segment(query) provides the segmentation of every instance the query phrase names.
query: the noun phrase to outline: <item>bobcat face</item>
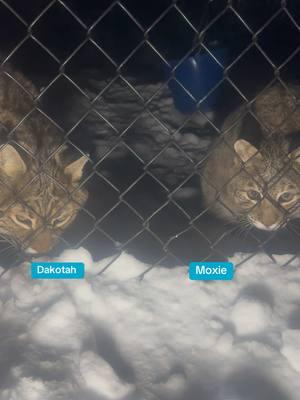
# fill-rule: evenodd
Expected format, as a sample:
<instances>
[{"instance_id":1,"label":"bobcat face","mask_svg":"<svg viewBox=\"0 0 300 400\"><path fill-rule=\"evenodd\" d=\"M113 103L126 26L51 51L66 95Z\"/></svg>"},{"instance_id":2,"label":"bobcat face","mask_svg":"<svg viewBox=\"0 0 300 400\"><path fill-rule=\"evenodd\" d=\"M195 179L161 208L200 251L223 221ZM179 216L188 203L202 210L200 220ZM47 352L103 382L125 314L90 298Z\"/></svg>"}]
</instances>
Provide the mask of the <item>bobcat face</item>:
<instances>
[{"instance_id":1,"label":"bobcat face","mask_svg":"<svg viewBox=\"0 0 300 400\"><path fill-rule=\"evenodd\" d=\"M246 181L242 188L236 191L236 201L242 214L244 211L248 222L257 228L269 231L276 230L285 226L287 222L292 216L294 211L296 211L299 200L299 194L296 185L289 183L288 180L282 179L272 186L262 186L258 184L253 180Z\"/></svg>"},{"instance_id":2,"label":"bobcat face","mask_svg":"<svg viewBox=\"0 0 300 400\"><path fill-rule=\"evenodd\" d=\"M300 149L296 150L288 156L271 159L267 155L260 152L253 146L244 140L239 140L235 142L234 149L238 156L235 163L242 167L241 159L245 163L242 169L229 183L226 189L227 193L225 200L228 204L235 204L231 207L235 212L237 218L248 225L267 231L275 231L285 226L288 220L300 217L300 211L299 207L300 201Z\"/></svg>"},{"instance_id":3,"label":"bobcat face","mask_svg":"<svg viewBox=\"0 0 300 400\"><path fill-rule=\"evenodd\" d=\"M0 150L0 234L13 242L25 252L30 254L47 253L55 246L60 236L74 220L81 206L86 202L88 195L86 191L78 186L87 158L82 157L66 166L61 166L57 160L52 160L42 169L35 165L27 166L16 149L10 145L7 145Z\"/></svg>"}]
</instances>

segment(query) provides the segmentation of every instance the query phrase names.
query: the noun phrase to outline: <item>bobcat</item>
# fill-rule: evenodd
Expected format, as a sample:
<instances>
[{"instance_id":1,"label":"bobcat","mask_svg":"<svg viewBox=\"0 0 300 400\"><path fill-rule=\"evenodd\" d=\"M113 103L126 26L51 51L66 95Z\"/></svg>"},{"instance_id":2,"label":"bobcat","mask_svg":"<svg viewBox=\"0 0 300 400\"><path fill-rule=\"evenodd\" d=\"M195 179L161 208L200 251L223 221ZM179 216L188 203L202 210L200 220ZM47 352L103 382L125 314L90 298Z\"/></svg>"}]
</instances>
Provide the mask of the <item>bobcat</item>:
<instances>
[{"instance_id":1,"label":"bobcat","mask_svg":"<svg viewBox=\"0 0 300 400\"><path fill-rule=\"evenodd\" d=\"M64 145L62 136L57 128L37 107L35 101L38 95L36 88L21 74L9 68L0 74L0 138L1 142L0 151L0 235L7 239L22 251L31 254L47 253L54 247L63 231L70 225L75 218L81 206L87 201L88 192L79 185L87 159L84 155L75 160L70 158L69 146Z\"/></svg>"},{"instance_id":2,"label":"bobcat","mask_svg":"<svg viewBox=\"0 0 300 400\"><path fill-rule=\"evenodd\" d=\"M223 135L216 140L204 164L201 181L201 186L205 204L216 216L229 222L240 223L248 227L254 227L267 231L274 231L285 226L288 221L300 217L299 203L300 195L300 146L290 152L290 137L300 131L300 111L297 107L296 96L300 94L300 88L291 85L287 89L277 83L264 91L254 101L252 110L261 128L261 139L258 148L252 143L242 138L244 124L247 113L246 107L241 107L228 116L223 125Z\"/></svg>"}]
</instances>

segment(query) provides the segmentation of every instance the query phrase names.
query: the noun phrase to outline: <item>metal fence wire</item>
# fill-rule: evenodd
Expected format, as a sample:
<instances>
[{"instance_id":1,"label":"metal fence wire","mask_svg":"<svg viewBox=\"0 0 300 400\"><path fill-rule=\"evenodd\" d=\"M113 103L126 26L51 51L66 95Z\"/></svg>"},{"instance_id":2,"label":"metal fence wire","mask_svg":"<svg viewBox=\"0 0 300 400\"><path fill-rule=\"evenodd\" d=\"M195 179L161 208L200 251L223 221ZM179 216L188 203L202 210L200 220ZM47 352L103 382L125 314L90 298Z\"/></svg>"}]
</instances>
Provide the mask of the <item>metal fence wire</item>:
<instances>
[{"instance_id":1,"label":"metal fence wire","mask_svg":"<svg viewBox=\"0 0 300 400\"><path fill-rule=\"evenodd\" d=\"M300 46L300 16L296 1L232 1L213 0L200 2L183 0L163 1L156 5L126 0L87 4L77 1L32 1L32 7L25 9L18 1L0 1L0 16L6 33L0 43L3 49L1 73L26 94L30 91L17 76L18 69L39 88L28 111L8 133L4 120L1 127L7 136L5 144L15 144L14 133L38 112L61 133L62 144L50 157L56 157L64 144L73 151L73 159L88 153L89 165L78 188L87 187L90 194L88 203L82 206L78 218L58 240L63 247L92 246L98 257L107 255L105 248L111 246L111 254L115 254L105 269L125 250L147 261L150 269L159 264L173 265L202 260L224 260L235 252L244 252L248 258L263 250L275 262L277 254L290 254L288 263L298 255L299 225L294 221L281 230L269 232L249 230L244 234L238 225L227 223L211 214L211 206L204 206L200 186L205 163L214 148L215 139L227 137L223 122L230 112L243 104L245 111L236 120L252 119L249 126L257 131L264 125L252 108L261 93L277 82L288 92L298 106L299 100L290 90L289 81L297 81ZM185 71L197 54L209 60L209 70L204 70L201 80L210 80L204 73L215 69L219 78L212 81L200 95L194 92L194 83L191 79L192 70ZM24 252L24 244L4 235L0 264L7 267L16 266L28 256ZM49 222L46 218L38 231L32 231L26 241L40 234ZM62 81L64 86L62 92L54 92ZM29 149L17 142L27 154ZM2 191L7 183L1 179ZM68 122L63 121L69 111ZM285 218L289 220L289 212L285 212ZM297 146L298 135L292 146Z\"/></svg>"}]
</instances>

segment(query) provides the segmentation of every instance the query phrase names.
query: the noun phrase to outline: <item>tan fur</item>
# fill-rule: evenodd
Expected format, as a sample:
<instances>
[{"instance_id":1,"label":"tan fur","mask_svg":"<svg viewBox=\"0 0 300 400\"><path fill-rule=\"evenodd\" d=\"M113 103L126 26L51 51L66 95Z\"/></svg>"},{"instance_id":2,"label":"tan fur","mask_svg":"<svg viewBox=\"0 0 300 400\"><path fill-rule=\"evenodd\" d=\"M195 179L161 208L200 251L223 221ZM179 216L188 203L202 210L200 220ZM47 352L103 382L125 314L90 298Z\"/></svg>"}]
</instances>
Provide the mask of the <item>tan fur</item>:
<instances>
[{"instance_id":1,"label":"tan fur","mask_svg":"<svg viewBox=\"0 0 300 400\"><path fill-rule=\"evenodd\" d=\"M34 86L19 73L9 69L8 73L2 72L0 76L0 121L7 131L4 136L2 128L0 154L0 235L6 237L22 250L34 253L45 253L53 248L64 231L72 223L81 207L85 204L89 193L79 185L87 159L84 155L76 160L71 160L66 146L62 144L63 136L54 124L36 109L37 105L35 101L38 93Z\"/></svg>"},{"instance_id":2,"label":"tan fur","mask_svg":"<svg viewBox=\"0 0 300 400\"><path fill-rule=\"evenodd\" d=\"M253 105L253 111L262 125L263 142L260 149L239 138L241 134L242 121L247 109L243 107L230 114L223 126L223 134L213 145L204 165L201 182L202 192L206 207L217 216L230 222L240 222L249 226L253 225L260 229L275 230L285 225L288 220L300 217L299 203L300 195L300 166L299 149L295 150L292 154L288 154L288 142L285 135L300 130L300 112L296 107L296 99L293 94L300 93L299 88L291 86L287 92L283 87L276 85L262 92Z\"/></svg>"}]
</instances>

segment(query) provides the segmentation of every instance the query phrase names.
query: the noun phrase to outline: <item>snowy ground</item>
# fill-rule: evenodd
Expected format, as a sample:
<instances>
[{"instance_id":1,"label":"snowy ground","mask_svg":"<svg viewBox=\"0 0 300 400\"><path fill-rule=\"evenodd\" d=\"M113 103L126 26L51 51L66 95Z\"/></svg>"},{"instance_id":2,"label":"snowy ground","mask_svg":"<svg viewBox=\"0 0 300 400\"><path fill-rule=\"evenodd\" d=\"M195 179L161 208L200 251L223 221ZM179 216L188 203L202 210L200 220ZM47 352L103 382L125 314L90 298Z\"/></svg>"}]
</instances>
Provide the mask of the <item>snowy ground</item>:
<instances>
[{"instance_id":1,"label":"snowy ground","mask_svg":"<svg viewBox=\"0 0 300 400\"><path fill-rule=\"evenodd\" d=\"M107 400L111 399L138 400L146 399L177 400L297 400L300 389L300 290L299 258L295 260L287 267L280 267L290 256L277 256L278 266L263 255L257 255L238 267L233 282L201 282L189 281L186 266L169 269L158 267L151 270L143 278L138 279L148 267L125 253L100 275L95 275L109 263L107 259L95 264L85 249L65 251L58 260L85 261L87 272L86 280L77 281L32 281L28 275L29 265L25 264L4 274L0 282L1 316L0 341L1 385L1 400ZM246 255L236 255L231 261L237 263Z\"/></svg>"}]
</instances>

